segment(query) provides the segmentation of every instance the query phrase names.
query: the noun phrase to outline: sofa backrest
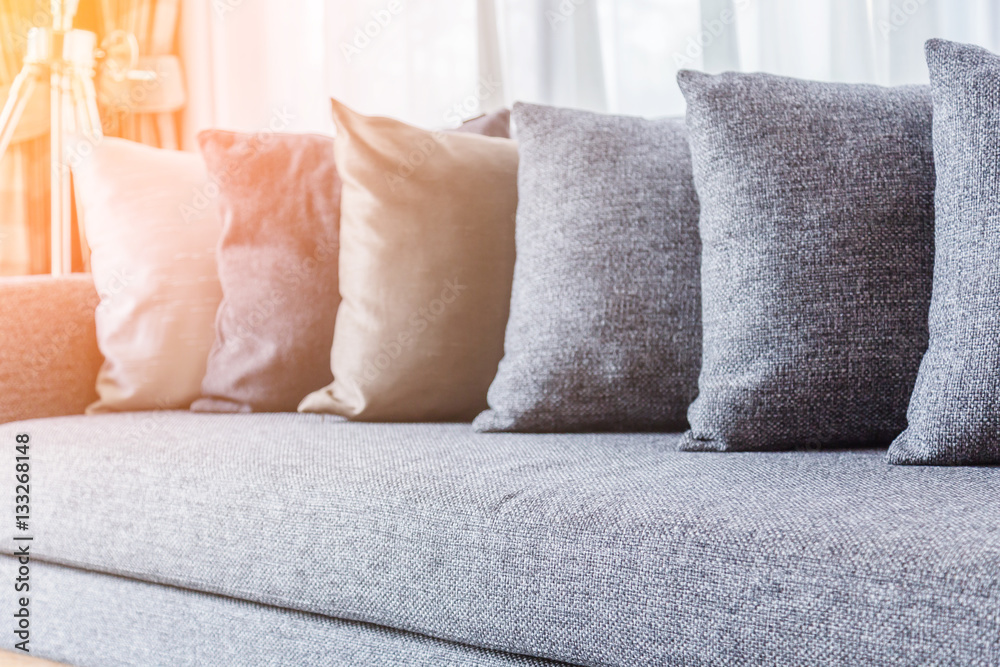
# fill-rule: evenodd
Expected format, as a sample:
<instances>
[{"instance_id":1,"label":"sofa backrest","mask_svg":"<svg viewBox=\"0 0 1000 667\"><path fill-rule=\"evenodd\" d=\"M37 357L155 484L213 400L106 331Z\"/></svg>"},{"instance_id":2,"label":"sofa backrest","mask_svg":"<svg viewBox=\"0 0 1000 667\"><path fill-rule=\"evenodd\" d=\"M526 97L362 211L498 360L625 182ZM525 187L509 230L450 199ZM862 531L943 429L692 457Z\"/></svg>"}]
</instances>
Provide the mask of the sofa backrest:
<instances>
[{"instance_id":1,"label":"sofa backrest","mask_svg":"<svg viewBox=\"0 0 1000 667\"><path fill-rule=\"evenodd\" d=\"M55 416L82 414L88 405L97 399L96 378L103 359L97 344L94 315L99 299L92 276L87 273L63 277L37 276L0 278L0 423Z\"/></svg>"}]
</instances>

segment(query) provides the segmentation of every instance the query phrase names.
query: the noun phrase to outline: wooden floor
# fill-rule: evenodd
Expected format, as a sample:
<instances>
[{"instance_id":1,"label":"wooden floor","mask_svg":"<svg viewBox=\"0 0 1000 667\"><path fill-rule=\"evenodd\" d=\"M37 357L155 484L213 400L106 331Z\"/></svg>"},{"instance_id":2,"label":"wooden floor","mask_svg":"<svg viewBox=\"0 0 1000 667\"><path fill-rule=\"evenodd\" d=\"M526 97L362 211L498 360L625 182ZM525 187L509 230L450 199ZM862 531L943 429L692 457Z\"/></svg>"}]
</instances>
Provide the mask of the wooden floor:
<instances>
[{"instance_id":1,"label":"wooden floor","mask_svg":"<svg viewBox=\"0 0 1000 667\"><path fill-rule=\"evenodd\" d=\"M20 652L16 653L11 653L0 649L0 667L61 667L61 664L28 656Z\"/></svg>"}]
</instances>

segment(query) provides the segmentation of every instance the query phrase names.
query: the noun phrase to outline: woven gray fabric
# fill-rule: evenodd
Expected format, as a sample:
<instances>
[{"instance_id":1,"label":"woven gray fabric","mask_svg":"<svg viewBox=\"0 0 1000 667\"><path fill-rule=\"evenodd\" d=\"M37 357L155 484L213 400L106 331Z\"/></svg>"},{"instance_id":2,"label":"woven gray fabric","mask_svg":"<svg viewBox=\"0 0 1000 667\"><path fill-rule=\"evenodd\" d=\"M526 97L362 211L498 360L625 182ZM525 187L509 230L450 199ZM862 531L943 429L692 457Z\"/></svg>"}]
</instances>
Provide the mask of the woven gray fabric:
<instances>
[{"instance_id":1,"label":"woven gray fabric","mask_svg":"<svg viewBox=\"0 0 1000 667\"><path fill-rule=\"evenodd\" d=\"M478 431L684 430L687 409L696 394L701 355L698 209L684 120L647 120L520 104L513 109L520 140L519 195L516 230L517 256L504 356L488 395L489 408L474 423Z\"/></svg>"},{"instance_id":2,"label":"woven gray fabric","mask_svg":"<svg viewBox=\"0 0 1000 667\"><path fill-rule=\"evenodd\" d=\"M688 124L701 212L704 349L698 396L688 412L691 429L682 445L684 449L720 451L887 445L906 427L906 410L927 341L933 262L934 179L931 94L928 87L881 88L876 86L817 83L761 74L708 75L682 71L678 79L688 103Z\"/></svg>"},{"instance_id":3,"label":"woven gray fabric","mask_svg":"<svg viewBox=\"0 0 1000 667\"><path fill-rule=\"evenodd\" d=\"M32 434L32 512L38 558L285 608L378 624L465 644L586 665L743 664L849 665L996 664L1000 661L1000 501L997 469L887 466L883 450L732 454L720 456L675 451L679 436L651 434L477 435L467 425L338 423L318 415L202 415L190 413L130 413L54 419L0 427L0 442L11 442L19 430ZM13 494L3 494L0 512L12 515Z\"/></svg>"},{"instance_id":4,"label":"woven gray fabric","mask_svg":"<svg viewBox=\"0 0 1000 667\"><path fill-rule=\"evenodd\" d=\"M31 655L80 667L224 667L245 666L348 667L442 665L460 667L543 666L557 663L468 647L370 625L291 611L34 561L31 566ZM16 566L12 557L0 557L0 575L7 581L14 581ZM10 650L10 642L5 642L3 650Z\"/></svg>"},{"instance_id":5,"label":"woven gray fabric","mask_svg":"<svg viewBox=\"0 0 1000 667\"><path fill-rule=\"evenodd\" d=\"M0 279L0 411L0 423L52 416L82 414L88 405L97 399L96 380L103 358L97 346L94 315L99 298L91 275L75 275L58 278L44 276Z\"/></svg>"},{"instance_id":6,"label":"woven gray fabric","mask_svg":"<svg viewBox=\"0 0 1000 667\"><path fill-rule=\"evenodd\" d=\"M328 365L338 304L338 264L341 183L336 170L332 137L275 133L262 140L256 135L210 130L200 133L198 138L211 182L218 184L223 229L217 257L223 297L217 316L215 339L201 386L202 397L191 405L192 410L210 412L295 411L302 398L333 381Z\"/></svg>"},{"instance_id":7,"label":"woven gray fabric","mask_svg":"<svg viewBox=\"0 0 1000 667\"><path fill-rule=\"evenodd\" d=\"M1000 464L1000 182L996 179L1000 157L1000 57L978 47L933 40L926 45L934 98L934 143L937 172L936 261L934 271L934 290L930 314L930 345L922 363L908 413L909 428L891 446L888 461L898 464Z\"/></svg>"}]
</instances>

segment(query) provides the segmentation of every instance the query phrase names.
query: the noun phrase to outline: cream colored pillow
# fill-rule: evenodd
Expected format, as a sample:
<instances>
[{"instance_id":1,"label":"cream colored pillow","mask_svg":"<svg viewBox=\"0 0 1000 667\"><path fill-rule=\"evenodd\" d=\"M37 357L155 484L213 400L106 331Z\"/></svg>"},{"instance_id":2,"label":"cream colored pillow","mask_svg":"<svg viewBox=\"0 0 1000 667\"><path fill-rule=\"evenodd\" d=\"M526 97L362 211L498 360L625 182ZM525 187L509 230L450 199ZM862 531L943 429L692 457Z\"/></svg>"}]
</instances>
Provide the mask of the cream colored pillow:
<instances>
[{"instance_id":1,"label":"cream colored pillow","mask_svg":"<svg viewBox=\"0 0 1000 667\"><path fill-rule=\"evenodd\" d=\"M470 420L487 405L486 395L502 355L514 263L514 223L517 201L517 146L512 140L457 133L428 132L393 120L362 116L334 101L334 113L337 124L336 161L342 179L340 277L341 303L336 322L331 358L334 383L302 401L299 411L331 413L365 421L425 421Z\"/></svg>"},{"instance_id":2,"label":"cream colored pillow","mask_svg":"<svg viewBox=\"0 0 1000 667\"><path fill-rule=\"evenodd\" d=\"M158 149L115 138L106 138L73 168L78 206L91 251L92 271L101 302L96 311L98 345L105 358L96 383L99 400L88 408L88 413L135 410L186 409L199 395L209 352L214 340L214 321L221 298L215 255L221 230L204 164L199 155Z\"/></svg>"}]
</instances>

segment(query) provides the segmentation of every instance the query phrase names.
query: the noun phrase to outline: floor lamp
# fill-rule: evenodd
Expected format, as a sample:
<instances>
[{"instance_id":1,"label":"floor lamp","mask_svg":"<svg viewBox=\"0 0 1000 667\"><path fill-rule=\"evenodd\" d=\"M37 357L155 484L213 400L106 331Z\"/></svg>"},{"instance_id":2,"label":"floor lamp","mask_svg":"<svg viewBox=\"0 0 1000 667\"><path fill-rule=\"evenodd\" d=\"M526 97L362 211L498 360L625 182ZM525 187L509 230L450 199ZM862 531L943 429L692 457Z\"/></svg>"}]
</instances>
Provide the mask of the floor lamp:
<instances>
[{"instance_id":1,"label":"floor lamp","mask_svg":"<svg viewBox=\"0 0 1000 667\"><path fill-rule=\"evenodd\" d=\"M51 0L52 26L36 27L29 31L24 66L11 85L9 96L0 115L0 158L6 153L23 114L36 89L48 87L50 91L51 199L51 271L54 276L72 272L72 203L71 176L65 153L67 137L73 136L96 143L103 136L94 81L97 58L101 57L114 65L112 72L126 72L133 69L139 55L134 36L124 35L126 47L124 58L119 58L97 50L97 38L94 33L71 28L80 0Z\"/></svg>"}]
</instances>

